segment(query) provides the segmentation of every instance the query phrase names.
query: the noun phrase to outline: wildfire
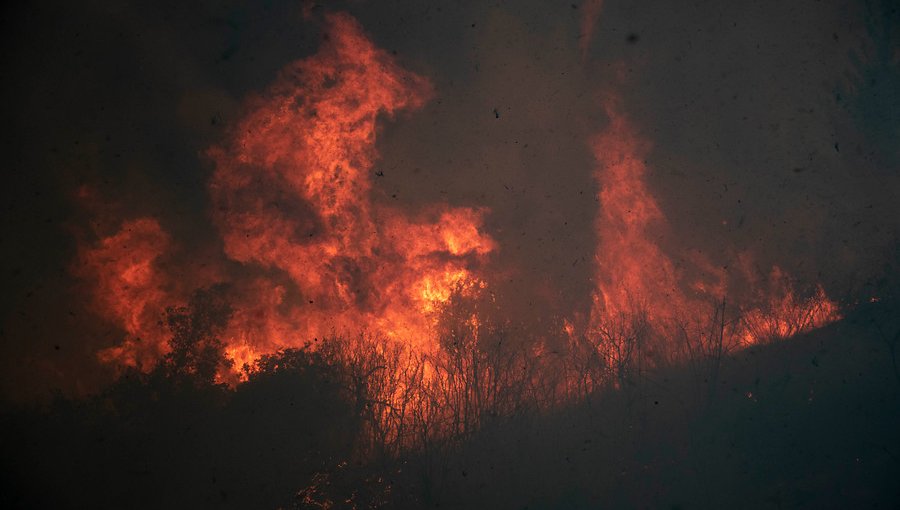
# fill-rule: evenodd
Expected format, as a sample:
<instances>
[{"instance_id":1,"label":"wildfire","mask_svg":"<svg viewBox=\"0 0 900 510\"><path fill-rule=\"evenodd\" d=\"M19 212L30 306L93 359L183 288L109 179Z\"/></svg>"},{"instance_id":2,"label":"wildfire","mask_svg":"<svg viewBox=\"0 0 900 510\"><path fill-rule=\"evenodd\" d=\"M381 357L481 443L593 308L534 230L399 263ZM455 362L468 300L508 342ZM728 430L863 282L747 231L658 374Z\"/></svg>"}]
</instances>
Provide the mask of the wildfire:
<instances>
[{"instance_id":1,"label":"wildfire","mask_svg":"<svg viewBox=\"0 0 900 510\"><path fill-rule=\"evenodd\" d=\"M415 221L393 206L379 202L371 188L378 117L420 107L431 95L428 80L399 67L390 55L372 45L355 21L341 14L329 17L329 38L318 54L288 66L262 100L257 100L235 129L232 142L209 152L217 167L210 184L214 222L222 235L227 257L244 264L284 272L315 312L293 311L293 324L306 332L306 337L323 334L330 328L353 330L377 325L383 332L427 348L431 338L430 323L422 313L432 311L434 301L446 300L453 286L477 280L464 257L487 255L494 247L493 241L479 230L485 211L466 208L435 207L428 219ZM283 314L271 313L267 320L283 320Z\"/></svg>"},{"instance_id":2,"label":"wildfire","mask_svg":"<svg viewBox=\"0 0 900 510\"><path fill-rule=\"evenodd\" d=\"M592 315L592 322L601 316L612 316L630 313L637 308L646 309L654 319L666 317L686 305L686 299L680 291L673 264L651 239L653 229L665 228L664 216L644 179L646 172L644 157L649 150L649 143L639 138L634 128L621 110L620 99L610 94L603 103L609 120L607 128L594 140L593 147L598 164L595 177L600 184L598 198L601 206L596 222L599 243L595 257L596 276L598 284Z\"/></svg>"},{"instance_id":3,"label":"wildfire","mask_svg":"<svg viewBox=\"0 0 900 510\"><path fill-rule=\"evenodd\" d=\"M830 300L821 286L816 287L814 294L804 299L797 297L793 289L785 285L779 285L763 307L749 310L741 316L741 344L746 345L765 343L775 340L785 339L804 332L824 326L841 318L837 304ZM778 268L774 268L771 276L772 280L778 280L781 273Z\"/></svg>"},{"instance_id":4,"label":"wildfire","mask_svg":"<svg viewBox=\"0 0 900 510\"><path fill-rule=\"evenodd\" d=\"M317 54L286 66L270 89L248 103L246 115L234 127L228 141L207 151L216 167L208 186L212 201L211 218L222 239L225 257L243 268L231 279L234 314L223 336L227 355L238 369L260 356L287 347L296 347L329 333L371 330L427 350L434 347L433 315L453 290L485 285L476 268L497 246L480 228L487 210L436 205L414 218L394 205L383 203L370 182L378 155L375 148L378 119L421 107L432 93L426 78L402 69L388 53L373 46L354 19L342 14L327 17L328 36ZM128 332L127 341L100 354L103 359L133 365L152 361L166 352L166 334L160 323L165 306L183 302L186 296L156 262L172 249L171 241L155 219L145 218L123 224L121 231L82 251L83 276L95 282L95 302L102 315Z\"/></svg>"},{"instance_id":5,"label":"wildfire","mask_svg":"<svg viewBox=\"0 0 900 510\"><path fill-rule=\"evenodd\" d=\"M675 265L653 239L666 230L665 217L645 181L646 171L645 157L651 145L642 138L624 113L621 98L612 92L604 97L603 106L609 120L606 129L595 138L592 145L597 163L595 177L599 184L598 199L600 206L595 224L599 240L595 257L596 290L594 294L588 334L608 337L611 324L615 326L626 317L646 317L651 328L670 336L677 327L683 328L687 317L700 317L709 303L723 302L727 295L728 282L724 272L699 255L685 257L702 276L701 280L689 282L675 270ZM740 344L745 345L788 337L823 326L840 318L837 304L828 298L820 285L814 295L806 300L797 298L787 275L775 266L771 272L769 285L764 289L757 286L756 306L740 306L741 320L727 324L727 335L740 337ZM749 254L738 258L748 281L754 283L757 279L750 268ZM621 335L635 334L622 330Z\"/></svg>"},{"instance_id":6,"label":"wildfire","mask_svg":"<svg viewBox=\"0 0 900 510\"><path fill-rule=\"evenodd\" d=\"M225 348L225 356L232 364L232 371L229 373L220 373L217 378L219 382L233 384L237 382L242 382L247 380L247 372L246 368L252 367L254 362L261 357L264 353L259 352L250 345L243 343L233 343Z\"/></svg>"},{"instance_id":7,"label":"wildfire","mask_svg":"<svg viewBox=\"0 0 900 510\"><path fill-rule=\"evenodd\" d=\"M400 67L391 55L373 45L353 18L341 14L327 16L327 37L316 54L288 65L267 90L247 103L245 113L222 143L207 150L215 169L207 185L211 201L210 218L223 247L218 267L204 272L174 271L169 257L177 247L155 218L141 218L124 222L120 230L79 249L77 274L93 283L92 307L127 334L122 344L99 353L102 361L147 368L168 351L164 317L165 307L184 303L192 290L227 280L233 312L221 336L235 373L219 375L222 381L236 381L242 368L265 355L333 334L368 331L421 352L437 350L437 316L455 294L474 296L489 285L482 265L499 246L482 228L487 209L434 204L413 213L388 202L371 183L378 155L376 148L379 120L421 108L433 93L428 79ZM621 96L609 91L601 102L608 118L607 127L592 140L599 205L594 228L599 239L594 260L595 291L589 318L583 328L565 319L563 331L571 341L583 333L611 336L615 328L646 326L664 331L681 318L698 314L710 301L721 302L728 292L726 274L701 257L687 257L703 276L688 282L656 240L667 228L666 217L646 181L646 156L652 148L627 115ZM812 298L800 299L788 284L765 293L753 306L741 306L741 320L728 325L746 344L781 338L827 324L838 317L837 307L820 287ZM464 318L477 339L483 318L473 314ZM594 22L586 19L583 29L589 38ZM595 17L602 2L588 2Z\"/></svg>"}]
</instances>

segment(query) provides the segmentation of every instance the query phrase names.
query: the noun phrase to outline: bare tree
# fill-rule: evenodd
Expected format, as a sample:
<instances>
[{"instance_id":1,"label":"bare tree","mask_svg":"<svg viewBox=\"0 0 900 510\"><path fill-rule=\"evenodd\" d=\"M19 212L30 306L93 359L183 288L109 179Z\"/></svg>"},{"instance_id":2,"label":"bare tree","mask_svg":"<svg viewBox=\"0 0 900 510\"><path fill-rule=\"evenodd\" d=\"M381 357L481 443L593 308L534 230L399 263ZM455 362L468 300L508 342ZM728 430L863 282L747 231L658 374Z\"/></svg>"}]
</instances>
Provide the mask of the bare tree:
<instances>
[{"instance_id":1,"label":"bare tree","mask_svg":"<svg viewBox=\"0 0 900 510\"><path fill-rule=\"evenodd\" d=\"M674 320L675 328L674 333L677 345L679 344L681 361L690 367L705 390L705 398L709 403L714 399L723 359L730 352L738 345L736 325L739 319L728 320L726 316L728 304L724 298L721 302L712 303L707 314L689 318L683 317Z\"/></svg>"}]
</instances>

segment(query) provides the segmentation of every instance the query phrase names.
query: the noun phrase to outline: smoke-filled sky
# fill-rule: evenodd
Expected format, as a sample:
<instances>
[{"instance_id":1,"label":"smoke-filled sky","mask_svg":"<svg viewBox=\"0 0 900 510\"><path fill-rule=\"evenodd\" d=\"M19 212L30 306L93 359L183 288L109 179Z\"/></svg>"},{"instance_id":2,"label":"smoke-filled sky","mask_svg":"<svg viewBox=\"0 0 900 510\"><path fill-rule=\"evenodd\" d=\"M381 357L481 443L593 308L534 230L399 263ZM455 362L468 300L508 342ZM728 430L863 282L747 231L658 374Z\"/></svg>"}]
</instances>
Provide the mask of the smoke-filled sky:
<instances>
[{"instance_id":1,"label":"smoke-filled sky","mask_svg":"<svg viewBox=\"0 0 900 510\"><path fill-rule=\"evenodd\" d=\"M890 1L715 2L610 1L402 2L155 2L143 5L120 2L42 2L4 8L2 37L6 173L3 222L2 384L4 397L17 399L53 390L88 391L113 373L97 353L123 342L123 327L97 313L97 274L84 269L84 246L98 247L131 220L155 218L171 251L156 267L174 281L244 280L286 286L287 301L307 294L292 287L288 263L236 255L225 234L236 219L216 211L237 200L218 179L243 160L240 129L285 87L284 68L305 61L297 83L304 86L341 39L330 21L339 12L371 46L386 78L403 75L394 112L378 109L369 161L359 164L370 199L358 210L372 213L371 225L401 217L405 233L433 223L437 205L450 212L470 211L483 248L466 249L453 261L431 258L418 271L425 275L439 264L475 265L507 317L533 330L553 327L562 318L588 313L596 290L601 176L592 143L613 124L607 102L612 94L639 139L645 184L664 217L651 238L675 267L690 271L699 260L726 271L743 256L765 274L776 265L802 285L821 284L835 300L892 274L900 212L900 15ZM390 249L395 265L410 261L389 232L368 251ZM326 92L297 92L314 116L330 100ZM393 279L397 270L378 266L379 278ZM267 182L259 193L271 193L280 181ZM304 210L290 209L282 214L303 217ZM276 174L279 166L255 165Z\"/></svg>"}]
</instances>

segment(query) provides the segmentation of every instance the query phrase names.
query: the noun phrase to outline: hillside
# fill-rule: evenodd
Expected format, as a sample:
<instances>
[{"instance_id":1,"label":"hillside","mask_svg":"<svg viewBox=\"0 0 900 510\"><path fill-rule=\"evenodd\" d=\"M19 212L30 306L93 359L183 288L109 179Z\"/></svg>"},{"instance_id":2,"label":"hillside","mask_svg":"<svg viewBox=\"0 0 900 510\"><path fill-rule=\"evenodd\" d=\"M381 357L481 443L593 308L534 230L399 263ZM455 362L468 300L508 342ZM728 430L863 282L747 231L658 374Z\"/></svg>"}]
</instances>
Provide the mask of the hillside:
<instances>
[{"instance_id":1,"label":"hillside","mask_svg":"<svg viewBox=\"0 0 900 510\"><path fill-rule=\"evenodd\" d=\"M438 500L444 508L894 508L900 503L900 381L893 374L888 345L875 335L864 312L799 338L744 350L725 360L713 395L708 393L709 381L697 380L687 367L650 377L641 386L597 396L594 400L549 416L503 424L478 436L448 460Z\"/></svg>"},{"instance_id":2,"label":"hillside","mask_svg":"<svg viewBox=\"0 0 900 510\"><path fill-rule=\"evenodd\" d=\"M704 378L693 366L680 366L647 374L631 386L597 392L584 401L545 412L528 411L485 420L480 431L455 442L436 443L400 459L382 455L364 462L352 447L360 422L331 370L298 353L306 368L298 372L277 372L251 380L235 389L178 390L163 378L140 383L123 380L109 392L88 401L59 400L44 410L8 410L3 417L4 481L12 484L3 491L5 508L163 508L355 508L895 508L900 502L900 382L893 372L889 348L872 324L893 327L884 311L873 308L801 337L742 350L723 360L717 379Z\"/></svg>"}]
</instances>

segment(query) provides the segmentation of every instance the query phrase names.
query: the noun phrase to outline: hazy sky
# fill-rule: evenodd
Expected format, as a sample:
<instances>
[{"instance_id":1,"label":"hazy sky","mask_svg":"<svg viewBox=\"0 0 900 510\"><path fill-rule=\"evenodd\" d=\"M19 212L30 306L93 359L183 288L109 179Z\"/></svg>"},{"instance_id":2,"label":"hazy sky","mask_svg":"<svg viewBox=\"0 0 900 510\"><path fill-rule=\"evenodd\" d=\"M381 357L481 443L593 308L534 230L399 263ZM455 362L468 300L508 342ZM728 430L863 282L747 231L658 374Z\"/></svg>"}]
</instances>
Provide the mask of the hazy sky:
<instances>
[{"instance_id":1,"label":"hazy sky","mask_svg":"<svg viewBox=\"0 0 900 510\"><path fill-rule=\"evenodd\" d=\"M284 65L314 53L322 40L320 12L345 11L357 18L376 45L394 53L401 67L430 79L435 95L425 107L382 123L375 190L412 211L434 202L489 208L485 230L500 244L489 265L495 291L511 315L543 320L586 309L593 286L591 261L597 241L593 226L598 206L589 139L606 125L598 94L616 86L629 115L650 145L648 182L667 218L669 231L658 240L676 261L695 249L723 266L738 252L752 252L761 268L778 264L805 282L819 281L835 296L894 270L884 267L896 242L900 205L900 15L890 2L836 1L685 2L606 0L589 42L583 42L581 1L452 2L390 1L322 2L304 13L303 1L262 2L34 2L29 6L4 7L2 35L6 176L3 192L2 270L4 275L2 346L4 395L20 395L55 387L88 387L96 381L95 351L115 343L122 334L84 310L84 287L70 275L77 239L99 218L157 217L187 255L206 256L219 243L210 226L206 183L213 166L203 152L223 139L248 97L263 92ZM98 199L88 205L74 197L85 184L96 191ZM624 69L624 83L613 78L617 69Z\"/></svg>"}]
</instances>

